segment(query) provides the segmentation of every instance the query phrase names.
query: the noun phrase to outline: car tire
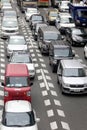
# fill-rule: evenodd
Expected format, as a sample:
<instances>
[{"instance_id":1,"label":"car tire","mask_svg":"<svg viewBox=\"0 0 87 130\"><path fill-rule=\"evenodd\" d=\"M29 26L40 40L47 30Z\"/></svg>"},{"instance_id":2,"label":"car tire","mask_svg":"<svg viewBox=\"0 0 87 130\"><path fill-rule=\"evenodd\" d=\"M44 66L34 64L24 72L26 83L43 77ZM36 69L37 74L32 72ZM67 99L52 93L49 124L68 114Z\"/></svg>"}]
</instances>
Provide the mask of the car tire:
<instances>
[{"instance_id":1,"label":"car tire","mask_svg":"<svg viewBox=\"0 0 87 130\"><path fill-rule=\"evenodd\" d=\"M52 67L52 72L54 73L55 72L54 65Z\"/></svg>"},{"instance_id":2,"label":"car tire","mask_svg":"<svg viewBox=\"0 0 87 130\"><path fill-rule=\"evenodd\" d=\"M84 58L87 59L86 54L85 56L85 51L84 53Z\"/></svg>"}]
</instances>

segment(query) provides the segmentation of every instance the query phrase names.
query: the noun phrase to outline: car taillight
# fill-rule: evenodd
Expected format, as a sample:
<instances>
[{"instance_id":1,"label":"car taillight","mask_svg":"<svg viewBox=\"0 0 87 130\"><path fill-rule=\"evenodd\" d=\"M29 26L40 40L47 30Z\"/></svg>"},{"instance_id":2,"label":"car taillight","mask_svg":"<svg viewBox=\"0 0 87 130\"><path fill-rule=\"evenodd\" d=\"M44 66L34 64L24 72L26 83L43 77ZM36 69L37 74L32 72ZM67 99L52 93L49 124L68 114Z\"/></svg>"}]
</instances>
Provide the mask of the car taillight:
<instances>
[{"instance_id":1,"label":"car taillight","mask_svg":"<svg viewBox=\"0 0 87 130\"><path fill-rule=\"evenodd\" d=\"M4 91L4 96L8 96L8 92L6 91Z\"/></svg>"},{"instance_id":2,"label":"car taillight","mask_svg":"<svg viewBox=\"0 0 87 130\"><path fill-rule=\"evenodd\" d=\"M27 96L30 96L31 94L31 92L29 90L27 93Z\"/></svg>"}]
</instances>

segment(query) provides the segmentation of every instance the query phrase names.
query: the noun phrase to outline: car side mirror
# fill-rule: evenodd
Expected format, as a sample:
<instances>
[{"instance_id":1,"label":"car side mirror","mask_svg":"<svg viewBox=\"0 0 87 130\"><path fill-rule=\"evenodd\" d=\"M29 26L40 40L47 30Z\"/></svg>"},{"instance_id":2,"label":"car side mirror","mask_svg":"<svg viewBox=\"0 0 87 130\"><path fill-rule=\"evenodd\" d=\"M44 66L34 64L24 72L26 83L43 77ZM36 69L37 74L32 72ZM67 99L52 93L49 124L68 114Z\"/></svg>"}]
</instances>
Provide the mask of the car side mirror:
<instances>
[{"instance_id":1,"label":"car side mirror","mask_svg":"<svg viewBox=\"0 0 87 130\"><path fill-rule=\"evenodd\" d=\"M62 76L62 74L60 72L56 73L60 76Z\"/></svg>"}]
</instances>

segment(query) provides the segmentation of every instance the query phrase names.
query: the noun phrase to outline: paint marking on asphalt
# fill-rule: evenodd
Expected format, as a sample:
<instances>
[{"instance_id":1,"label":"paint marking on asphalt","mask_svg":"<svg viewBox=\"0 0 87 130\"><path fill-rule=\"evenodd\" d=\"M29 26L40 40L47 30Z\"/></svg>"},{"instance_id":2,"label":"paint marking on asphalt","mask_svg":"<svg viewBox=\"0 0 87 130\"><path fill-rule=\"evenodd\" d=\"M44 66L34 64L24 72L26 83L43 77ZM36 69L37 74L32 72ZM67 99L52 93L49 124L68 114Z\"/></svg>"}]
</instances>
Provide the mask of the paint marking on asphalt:
<instances>
[{"instance_id":1,"label":"paint marking on asphalt","mask_svg":"<svg viewBox=\"0 0 87 130\"><path fill-rule=\"evenodd\" d=\"M62 106L59 100L54 99L54 104L58 106Z\"/></svg>"},{"instance_id":2,"label":"paint marking on asphalt","mask_svg":"<svg viewBox=\"0 0 87 130\"><path fill-rule=\"evenodd\" d=\"M61 121L61 126L62 124L63 129L68 130L70 130L70 128L68 124L68 123Z\"/></svg>"},{"instance_id":3,"label":"paint marking on asphalt","mask_svg":"<svg viewBox=\"0 0 87 130\"><path fill-rule=\"evenodd\" d=\"M58 130L58 127L56 121L50 123L51 130Z\"/></svg>"},{"instance_id":4,"label":"paint marking on asphalt","mask_svg":"<svg viewBox=\"0 0 87 130\"><path fill-rule=\"evenodd\" d=\"M44 101L45 106L47 106L51 105L51 103L49 99L45 100Z\"/></svg>"},{"instance_id":5,"label":"paint marking on asphalt","mask_svg":"<svg viewBox=\"0 0 87 130\"><path fill-rule=\"evenodd\" d=\"M56 91L51 90L51 94L54 96L58 96L57 95Z\"/></svg>"},{"instance_id":6,"label":"paint marking on asphalt","mask_svg":"<svg viewBox=\"0 0 87 130\"><path fill-rule=\"evenodd\" d=\"M40 84L40 88L44 88L45 87L45 83L43 82L41 83Z\"/></svg>"},{"instance_id":7,"label":"paint marking on asphalt","mask_svg":"<svg viewBox=\"0 0 87 130\"><path fill-rule=\"evenodd\" d=\"M44 91L42 91L42 96L47 96L48 94L46 90Z\"/></svg>"},{"instance_id":8,"label":"paint marking on asphalt","mask_svg":"<svg viewBox=\"0 0 87 130\"><path fill-rule=\"evenodd\" d=\"M51 108L51 110L47 110L47 114L49 118L50 117L54 116L54 112Z\"/></svg>"},{"instance_id":9,"label":"paint marking on asphalt","mask_svg":"<svg viewBox=\"0 0 87 130\"><path fill-rule=\"evenodd\" d=\"M47 90L49 90L49 88L45 75L43 71L43 69L41 69L41 73L45 84Z\"/></svg>"},{"instance_id":10,"label":"paint marking on asphalt","mask_svg":"<svg viewBox=\"0 0 87 130\"><path fill-rule=\"evenodd\" d=\"M57 112L59 116L64 117L65 117L64 111L57 109Z\"/></svg>"}]
</instances>

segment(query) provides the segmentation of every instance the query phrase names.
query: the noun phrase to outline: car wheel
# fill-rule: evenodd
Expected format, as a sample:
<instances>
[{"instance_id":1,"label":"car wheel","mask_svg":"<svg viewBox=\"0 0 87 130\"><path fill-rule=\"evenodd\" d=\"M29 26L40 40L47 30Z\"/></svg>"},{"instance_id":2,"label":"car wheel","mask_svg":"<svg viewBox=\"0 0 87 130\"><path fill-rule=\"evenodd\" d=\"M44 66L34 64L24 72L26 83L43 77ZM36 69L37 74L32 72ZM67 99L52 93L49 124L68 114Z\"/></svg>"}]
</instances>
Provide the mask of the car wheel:
<instances>
[{"instance_id":1,"label":"car wheel","mask_svg":"<svg viewBox=\"0 0 87 130\"><path fill-rule=\"evenodd\" d=\"M61 91L63 95L64 93L64 91L61 83Z\"/></svg>"}]
</instances>

